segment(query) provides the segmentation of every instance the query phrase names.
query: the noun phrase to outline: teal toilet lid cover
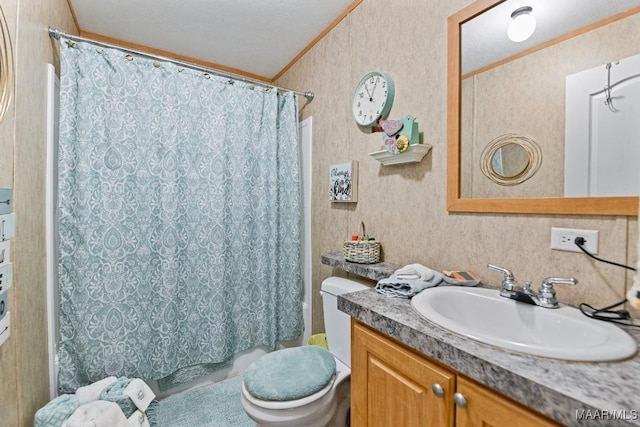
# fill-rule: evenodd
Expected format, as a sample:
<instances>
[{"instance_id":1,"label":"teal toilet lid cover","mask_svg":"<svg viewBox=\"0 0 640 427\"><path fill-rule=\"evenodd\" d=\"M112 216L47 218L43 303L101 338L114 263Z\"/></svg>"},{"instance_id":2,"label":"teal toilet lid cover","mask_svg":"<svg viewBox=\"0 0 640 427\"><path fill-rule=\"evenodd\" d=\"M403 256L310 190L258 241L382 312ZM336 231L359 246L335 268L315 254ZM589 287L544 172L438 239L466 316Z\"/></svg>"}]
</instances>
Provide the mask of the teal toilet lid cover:
<instances>
[{"instance_id":1,"label":"teal toilet lid cover","mask_svg":"<svg viewBox=\"0 0 640 427\"><path fill-rule=\"evenodd\" d=\"M245 387L250 394L258 399L272 401L289 401L303 398L319 391L329 383L336 369L336 363L332 354L327 350L321 347L313 345L289 348L268 353L252 363L244 373L243 378Z\"/></svg>"}]
</instances>

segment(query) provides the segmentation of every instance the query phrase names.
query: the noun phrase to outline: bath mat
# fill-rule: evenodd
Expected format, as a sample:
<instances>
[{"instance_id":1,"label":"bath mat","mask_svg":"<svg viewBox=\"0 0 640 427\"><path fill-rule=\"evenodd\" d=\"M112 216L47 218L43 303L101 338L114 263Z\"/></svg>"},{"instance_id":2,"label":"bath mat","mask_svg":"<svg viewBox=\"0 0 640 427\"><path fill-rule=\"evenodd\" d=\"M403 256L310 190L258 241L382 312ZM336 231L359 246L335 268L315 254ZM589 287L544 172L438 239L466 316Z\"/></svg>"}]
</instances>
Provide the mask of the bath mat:
<instances>
[{"instance_id":1,"label":"bath mat","mask_svg":"<svg viewBox=\"0 0 640 427\"><path fill-rule=\"evenodd\" d=\"M232 360L220 363L212 363L195 365L179 369L174 373L157 381L159 390L164 393L174 388L185 385L185 384L202 378L215 373L225 368L231 368L232 364Z\"/></svg>"},{"instance_id":2,"label":"bath mat","mask_svg":"<svg viewBox=\"0 0 640 427\"><path fill-rule=\"evenodd\" d=\"M154 417L154 425L158 427L252 427L257 426L245 413L241 404L241 392L242 376L237 376L232 378L210 385L182 392L159 401Z\"/></svg>"}]
</instances>

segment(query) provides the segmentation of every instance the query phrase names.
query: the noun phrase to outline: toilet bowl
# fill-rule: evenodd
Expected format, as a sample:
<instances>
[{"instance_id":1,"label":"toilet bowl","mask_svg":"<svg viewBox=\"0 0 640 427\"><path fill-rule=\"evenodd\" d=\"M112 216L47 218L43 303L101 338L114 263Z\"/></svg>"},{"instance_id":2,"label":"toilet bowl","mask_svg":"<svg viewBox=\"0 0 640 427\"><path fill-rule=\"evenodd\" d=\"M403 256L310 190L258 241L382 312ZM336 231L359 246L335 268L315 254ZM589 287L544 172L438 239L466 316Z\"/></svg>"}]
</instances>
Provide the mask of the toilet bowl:
<instances>
[{"instance_id":1,"label":"toilet bowl","mask_svg":"<svg viewBox=\"0 0 640 427\"><path fill-rule=\"evenodd\" d=\"M323 281L321 288L328 352L318 347L311 346L279 350L264 356L249 367L243 378L241 401L244 409L248 416L261 426L345 427L348 423L350 404L350 317L337 309L337 296L346 293L369 288L365 285L356 281L335 277L329 277Z\"/></svg>"}]
</instances>

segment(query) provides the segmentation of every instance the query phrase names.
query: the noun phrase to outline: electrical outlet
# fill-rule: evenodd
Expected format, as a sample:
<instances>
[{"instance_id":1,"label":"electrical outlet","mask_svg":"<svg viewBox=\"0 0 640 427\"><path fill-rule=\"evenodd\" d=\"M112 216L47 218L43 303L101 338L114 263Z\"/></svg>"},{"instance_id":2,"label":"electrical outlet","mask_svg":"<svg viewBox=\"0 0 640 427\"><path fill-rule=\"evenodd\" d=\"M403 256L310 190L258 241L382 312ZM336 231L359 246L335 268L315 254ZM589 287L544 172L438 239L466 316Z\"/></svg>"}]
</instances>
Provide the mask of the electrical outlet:
<instances>
[{"instance_id":1,"label":"electrical outlet","mask_svg":"<svg viewBox=\"0 0 640 427\"><path fill-rule=\"evenodd\" d=\"M578 237L582 237L585 242L583 246L585 250L594 255L598 253L598 230L591 230L573 229L552 227L551 238L551 249L552 249L582 253L582 251L575 243L575 239Z\"/></svg>"}]
</instances>

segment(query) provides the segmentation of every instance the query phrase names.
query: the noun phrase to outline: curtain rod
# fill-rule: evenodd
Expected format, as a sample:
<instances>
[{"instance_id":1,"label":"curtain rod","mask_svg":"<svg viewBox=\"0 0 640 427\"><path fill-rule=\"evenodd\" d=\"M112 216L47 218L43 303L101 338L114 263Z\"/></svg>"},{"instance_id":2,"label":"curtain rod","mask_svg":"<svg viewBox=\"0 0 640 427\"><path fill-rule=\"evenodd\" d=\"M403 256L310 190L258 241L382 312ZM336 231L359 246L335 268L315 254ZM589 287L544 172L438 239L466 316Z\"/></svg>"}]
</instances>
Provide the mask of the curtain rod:
<instances>
[{"instance_id":1,"label":"curtain rod","mask_svg":"<svg viewBox=\"0 0 640 427\"><path fill-rule=\"evenodd\" d=\"M79 41L88 42L108 48L112 48L144 57L168 62L188 68L213 74L217 76L231 79L264 87L291 92L304 97L310 101L315 97L314 92L309 91L305 92L301 92L255 80L231 73L221 71L201 66L191 63L173 59L133 49L83 37L68 34L58 29L50 27L48 31L50 37L58 40L62 37L75 41Z\"/></svg>"}]
</instances>

